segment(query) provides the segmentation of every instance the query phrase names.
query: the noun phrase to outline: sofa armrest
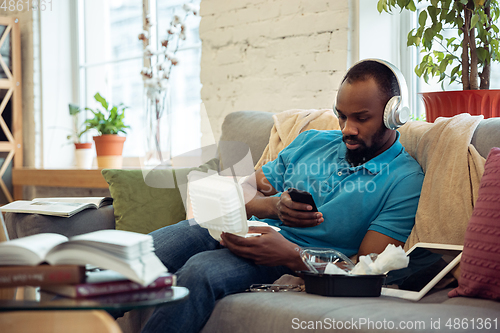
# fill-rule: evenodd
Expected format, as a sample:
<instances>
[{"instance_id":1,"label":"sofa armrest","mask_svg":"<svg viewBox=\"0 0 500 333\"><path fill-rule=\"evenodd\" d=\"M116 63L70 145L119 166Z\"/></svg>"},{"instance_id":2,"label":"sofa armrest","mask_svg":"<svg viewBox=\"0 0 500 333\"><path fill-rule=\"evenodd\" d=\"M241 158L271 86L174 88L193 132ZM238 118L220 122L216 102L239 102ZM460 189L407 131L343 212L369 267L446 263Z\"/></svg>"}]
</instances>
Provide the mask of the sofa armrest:
<instances>
[{"instance_id":1,"label":"sofa armrest","mask_svg":"<svg viewBox=\"0 0 500 333\"><path fill-rule=\"evenodd\" d=\"M14 239L40 233L57 233L69 237L94 231L105 229L115 229L115 222L113 205L109 205L98 209L88 209L70 217L60 217L36 214L14 213L5 213L5 221L9 238Z\"/></svg>"}]
</instances>

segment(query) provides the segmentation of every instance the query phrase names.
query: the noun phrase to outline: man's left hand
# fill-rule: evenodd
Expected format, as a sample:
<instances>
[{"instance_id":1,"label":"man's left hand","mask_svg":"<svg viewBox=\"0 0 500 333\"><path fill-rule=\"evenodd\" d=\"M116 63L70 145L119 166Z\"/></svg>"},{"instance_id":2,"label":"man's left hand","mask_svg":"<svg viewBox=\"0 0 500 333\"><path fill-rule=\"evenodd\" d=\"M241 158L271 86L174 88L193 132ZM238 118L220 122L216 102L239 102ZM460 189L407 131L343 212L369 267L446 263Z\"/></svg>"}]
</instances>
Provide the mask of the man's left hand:
<instances>
[{"instance_id":1,"label":"man's left hand","mask_svg":"<svg viewBox=\"0 0 500 333\"><path fill-rule=\"evenodd\" d=\"M269 227L249 227L249 233L259 233L262 235L246 238L224 232L221 236L222 240L220 244L226 247L232 252L237 255L254 261L257 265L276 266L284 265L293 270L301 270L306 268L300 257L300 249L297 245L290 242L284 238L281 234Z\"/></svg>"}]
</instances>

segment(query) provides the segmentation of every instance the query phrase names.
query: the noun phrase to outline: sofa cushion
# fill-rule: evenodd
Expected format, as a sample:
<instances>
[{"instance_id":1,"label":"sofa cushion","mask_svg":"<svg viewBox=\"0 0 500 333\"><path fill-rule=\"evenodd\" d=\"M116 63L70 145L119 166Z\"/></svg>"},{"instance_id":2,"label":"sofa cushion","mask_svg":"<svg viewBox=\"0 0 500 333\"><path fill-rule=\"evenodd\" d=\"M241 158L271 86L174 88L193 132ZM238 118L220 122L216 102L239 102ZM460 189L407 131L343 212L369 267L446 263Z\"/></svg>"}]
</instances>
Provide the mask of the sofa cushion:
<instances>
[{"instance_id":1,"label":"sofa cushion","mask_svg":"<svg viewBox=\"0 0 500 333\"><path fill-rule=\"evenodd\" d=\"M500 300L500 148L492 148L489 154L485 166L485 170L481 182L476 203L465 234L464 248L461 263L461 273L458 287L449 293L450 297L462 295Z\"/></svg>"},{"instance_id":2,"label":"sofa cushion","mask_svg":"<svg viewBox=\"0 0 500 333\"><path fill-rule=\"evenodd\" d=\"M292 143L299 134L305 131L313 129L318 130L340 130L339 122L332 109L292 109L278 113L273 116L274 122L270 135L269 142L255 168L261 167L268 162L275 160L278 156L279 152Z\"/></svg>"},{"instance_id":3,"label":"sofa cushion","mask_svg":"<svg viewBox=\"0 0 500 333\"><path fill-rule=\"evenodd\" d=\"M197 168L165 169L158 169L152 170L147 173L142 170L102 169L102 173L109 186L113 201L116 229L144 233L148 233L165 226L173 224L185 219L186 215L183 201L186 197L187 189L187 176L190 171L197 170L205 172L218 169L218 161L214 159Z\"/></svg>"},{"instance_id":4,"label":"sofa cushion","mask_svg":"<svg viewBox=\"0 0 500 333\"><path fill-rule=\"evenodd\" d=\"M499 129L500 125L500 118L489 118L481 121L477 127L472 138L471 142L475 147L482 157L486 158L492 147L500 147L500 133Z\"/></svg>"},{"instance_id":5,"label":"sofa cushion","mask_svg":"<svg viewBox=\"0 0 500 333\"><path fill-rule=\"evenodd\" d=\"M270 132L273 125L273 113L262 112L258 111L239 111L228 114L225 118L221 128L222 131L219 143L219 154L221 162L221 169L226 169L240 161L245 156L248 151L250 151L254 166L257 163L269 141Z\"/></svg>"},{"instance_id":6,"label":"sofa cushion","mask_svg":"<svg viewBox=\"0 0 500 333\"><path fill-rule=\"evenodd\" d=\"M417 302L383 296L379 297L327 297L295 292L272 293L260 292L253 293L243 293L227 296L218 302L202 333L216 333L288 332L306 331L315 332L351 332L407 332L411 331L426 332L438 332L449 328L446 323L453 325L455 318L475 318L475 320L491 320L498 317L498 308L480 308L475 306ZM452 332L470 332L470 326L454 328Z\"/></svg>"},{"instance_id":7,"label":"sofa cushion","mask_svg":"<svg viewBox=\"0 0 500 333\"><path fill-rule=\"evenodd\" d=\"M69 237L104 229L114 229L113 205L109 205L96 209L87 209L70 217L61 217L37 214L15 213L5 213L5 222L9 238L14 239L41 233L57 233Z\"/></svg>"}]
</instances>

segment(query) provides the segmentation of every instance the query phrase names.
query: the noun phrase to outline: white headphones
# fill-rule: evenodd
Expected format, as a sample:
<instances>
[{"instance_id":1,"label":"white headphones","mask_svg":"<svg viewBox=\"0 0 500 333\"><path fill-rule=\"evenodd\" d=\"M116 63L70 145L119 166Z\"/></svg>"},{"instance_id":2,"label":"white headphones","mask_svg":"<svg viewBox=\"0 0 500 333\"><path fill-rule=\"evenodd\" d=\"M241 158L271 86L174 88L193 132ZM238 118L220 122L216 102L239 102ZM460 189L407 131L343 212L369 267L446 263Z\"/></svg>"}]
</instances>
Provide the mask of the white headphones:
<instances>
[{"instance_id":1,"label":"white headphones","mask_svg":"<svg viewBox=\"0 0 500 333\"><path fill-rule=\"evenodd\" d=\"M387 61L379 59L364 59L354 64L353 67L358 64L367 61L375 61L388 67L394 74L397 80L400 92L400 96L393 96L387 103L384 110L384 124L389 129L394 130L405 124L410 119L410 110L408 106L408 91L405 79L399 69ZM338 113L336 107L334 106L333 111L338 118ZM346 78L345 75L341 82L343 83Z\"/></svg>"}]
</instances>

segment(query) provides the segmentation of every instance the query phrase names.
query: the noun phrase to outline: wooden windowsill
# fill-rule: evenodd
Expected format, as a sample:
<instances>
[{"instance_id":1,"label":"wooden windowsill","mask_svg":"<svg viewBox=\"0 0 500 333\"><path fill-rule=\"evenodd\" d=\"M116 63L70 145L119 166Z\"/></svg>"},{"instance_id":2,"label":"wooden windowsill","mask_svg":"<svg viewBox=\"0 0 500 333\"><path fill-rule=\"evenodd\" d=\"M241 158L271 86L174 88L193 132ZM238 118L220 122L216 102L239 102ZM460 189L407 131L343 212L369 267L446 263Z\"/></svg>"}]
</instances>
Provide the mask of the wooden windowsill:
<instances>
[{"instance_id":1,"label":"wooden windowsill","mask_svg":"<svg viewBox=\"0 0 500 333\"><path fill-rule=\"evenodd\" d=\"M23 186L67 187L70 188L84 188L107 189L108 185L101 173L101 169L97 168L89 169L65 168L64 169L58 168L51 169L43 168L21 167L23 168L12 168L13 200L23 200ZM173 167L178 168L197 166L201 164L201 156L197 155L193 155L176 157L173 161L173 166L163 166L169 168ZM138 159L131 161L137 163L124 163L124 169L141 169Z\"/></svg>"},{"instance_id":2,"label":"wooden windowsill","mask_svg":"<svg viewBox=\"0 0 500 333\"><path fill-rule=\"evenodd\" d=\"M63 187L96 188L107 188L108 185L101 174L101 169L48 169L26 168L14 168L12 171L12 184L15 186L40 186Z\"/></svg>"},{"instance_id":3,"label":"wooden windowsill","mask_svg":"<svg viewBox=\"0 0 500 333\"><path fill-rule=\"evenodd\" d=\"M13 168L12 173L12 180L14 200L19 200L23 199L23 186L36 186L59 187L82 188L108 188L108 185L101 173L101 169L78 169L74 168L70 169L41 169L24 167L22 168Z\"/></svg>"}]
</instances>

